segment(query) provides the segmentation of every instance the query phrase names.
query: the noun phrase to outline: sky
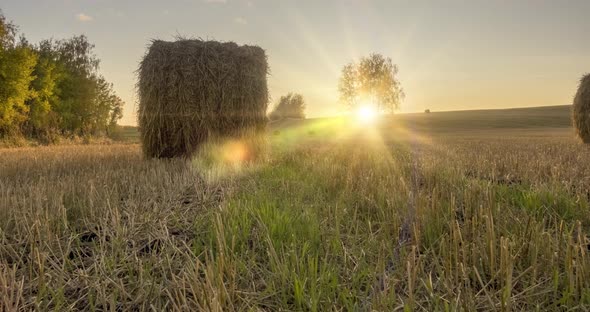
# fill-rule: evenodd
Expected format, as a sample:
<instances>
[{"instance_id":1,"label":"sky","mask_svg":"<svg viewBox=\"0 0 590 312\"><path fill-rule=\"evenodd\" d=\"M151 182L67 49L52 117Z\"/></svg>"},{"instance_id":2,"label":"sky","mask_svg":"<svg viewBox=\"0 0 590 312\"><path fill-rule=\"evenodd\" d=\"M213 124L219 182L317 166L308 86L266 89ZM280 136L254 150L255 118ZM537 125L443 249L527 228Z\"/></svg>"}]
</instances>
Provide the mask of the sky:
<instances>
[{"instance_id":1,"label":"sky","mask_svg":"<svg viewBox=\"0 0 590 312\"><path fill-rule=\"evenodd\" d=\"M135 86L137 79L135 72L152 39L173 40L176 35L258 45L266 50L271 72L268 80L272 106L280 96L290 92L301 93L306 99L308 117L330 116L342 113L346 110L338 101L338 79L344 65L370 53L382 53L399 66L399 78L406 94L399 112L439 111L571 104L580 77L590 71L590 0L448 0L444 1L360 0L142 0L2 0L0 7L7 18L20 26L20 31L33 43L49 38L61 39L84 33L95 46L95 52L101 61L101 73L114 85L114 89L126 103L121 124L132 125L136 123L137 98Z\"/></svg>"}]
</instances>

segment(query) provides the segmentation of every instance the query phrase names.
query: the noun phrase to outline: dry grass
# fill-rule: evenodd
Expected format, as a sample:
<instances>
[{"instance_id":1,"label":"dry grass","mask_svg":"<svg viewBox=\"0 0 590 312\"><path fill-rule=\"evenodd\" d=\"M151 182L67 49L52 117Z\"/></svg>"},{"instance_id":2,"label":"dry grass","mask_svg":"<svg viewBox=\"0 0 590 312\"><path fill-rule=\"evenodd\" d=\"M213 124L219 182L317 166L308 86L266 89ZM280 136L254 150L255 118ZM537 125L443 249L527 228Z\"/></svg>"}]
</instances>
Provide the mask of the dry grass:
<instances>
[{"instance_id":1,"label":"dry grass","mask_svg":"<svg viewBox=\"0 0 590 312\"><path fill-rule=\"evenodd\" d=\"M469 135L434 136L403 131L349 131L346 135L333 136L342 125L328 124L306 125L301 128L285 128L272 137L273 156L253 168L221 179L203 179L203 163L180 160L143 160L138 145L82 146L0 150L0 286L1 310L149 310L260 311L289 310L385 311L400 310L437 311L454 310L504 311L539 310L586 310L590 309L589 204L590 150L568 137L524 136L518 132L498 138Z\"/></svg>"},{"instance_id":2,"label":"dry grass","mask_svg":"<svg viewBox=\"0 0 590 312\"><path fill-rule=\"evenodd\" d=\"M147 309L155 301L165 301L174 285L173 277L179 278L188 265L196 265L198 251L186 245L204 229L197 226L199 219L208 217L205 212L217 208L226 191L219 185L205 185L199 175L188 163L179 160L163 161L143 161L137 145L113 145L109 146L72 146L30 149L3 150L0 183L1 244L0 248L3 286L2 297L15 296L13 300L3 300L4 308L20 303L21 307L58 310L78 309L139 308Z\"/></svg>"}]
</instances>

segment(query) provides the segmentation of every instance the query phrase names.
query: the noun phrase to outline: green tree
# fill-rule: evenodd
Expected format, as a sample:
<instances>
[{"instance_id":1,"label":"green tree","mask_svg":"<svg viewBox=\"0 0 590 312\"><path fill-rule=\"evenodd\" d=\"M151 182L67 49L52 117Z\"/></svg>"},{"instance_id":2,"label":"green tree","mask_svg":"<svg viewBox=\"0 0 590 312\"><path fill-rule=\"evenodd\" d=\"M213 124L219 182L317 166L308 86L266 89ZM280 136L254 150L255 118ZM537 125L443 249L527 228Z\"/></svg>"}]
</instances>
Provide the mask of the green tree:
<instances>
[{"instance_id":1,"label":"green tree","mask_svg":"<svg viewBox=\"0 0 590 312\"><path fill-rule=\"evenodd\" d=\"M81 35L66 40L62 40L48 44L55 55L56 62L61 66L63 72L57 85L60 99L54 108L59 116L61 129L65 133L79 134L84 135L108 133L109 129L122 117L122 111L123 101L114 93L112 84L108 83L98 72L100 62L93 51L94 47L85 36Z\"/></svg>"},{"instance_id":2,"label":"green tree","mask_svg":"<svg viewBox=\"0 0 590 312\"><path fill-rule=\"evenodd\" d=\"M16 40L16 35L18 31L18 27L6 19L1 10L0 11L0 49L5 49L9 47L14 47Z\"/></svg>"},{"instance_id":3,"label":"green tree","mask_svg":"<svg viewBox=\"0 0 590 312\"><path fill-rule=\"evenodd\" d=\"M270 118L274 120L284 118L298 118L302 119L305 118L305 103L302 95L294 93L290 93L285 96L282 96L279 101L270 115Z\"/></svg>"},{"instance_id":4,"label":"green tree","mask_svg":"<svg viewBox=\"0 0 590 312\"><path fill-rule=\"evenodd\" d=\"M17 27L5 19L0 11L0 137L20 131L20 127L27 118L28 112L28 108L25 103L31 96L29 85L34 78L32 74L37 61L36 55L23 40L21 43L16 43L15 37L17 32Z\"/></svg>"},{"instance_id":5,"label":"green tree","mask_svg":"<svg viewBox=\"0 0 590 312\"><path fill-rule=\"evenodd\" d=\"M68 133L82 135L92 134L95 110L93 106L96 104L96 99L98 95L98 81L97 74L99 61L92 51L94 47L85 36L81 35L65 40L60 40L54 43L53 49L57 55L57 61L64 69L64 74L58 85L60 92L60 99L55 108L60 120L60 127L64 133Z\"/></svg>"},{"instance_id":6,"label":"green tree","mask_svg":"<svg viewBox=\"0 0 590 312\"><path fill-rule=\"evenodd\" d=\"M23 36L17 43L16 37L18 32L17 26L6 20L0 11L0 138L9 135L22 134L37 139L48 138L48 134L75 135L92 135L109 133L116 125L117 121L121 119L123 102L114 92L112 84L108 83L99 73L99 60L93 52L94 47L84 35L78 36L63 40L44 40L35 46L28 43Z\"/></svg>"},{"instance_id":7,"label":"green tree","mask_svg":"<svg viewBox=\"0 0 590 312\"><path fill-rule=\"evenodd\" d=\"M58 85L64 74L63 67L56 61L56 54L51 47L52 44L50 40L44 40L38 46L34 48L38 56L38 60L33 72L34 78L30 85L31 91L31 96L27 103L29 111L29 116L26 125L25 133L29 136L38 138L47 136L51 132L57 132L58 126L58 116L52 109L58 105L60 100Z\"/></svg>"},{"instance_id":8,"label":"green tree","mask_svg":"<svg viewBox=\"0 0 590 312\"><path fill-rule=\"evenodd\" d=\"M342 74L339 83L340 101L353 110L363 103L369 103L382 112L389 112L393 113L399 106L404 97L404 93L401 84L397 78L398 70L397 65L393 64L391 59L378 54L371 54L367 57L363 57L357 62L353 62L348 64L343 67Z\"/></svg>"}]
</instances>

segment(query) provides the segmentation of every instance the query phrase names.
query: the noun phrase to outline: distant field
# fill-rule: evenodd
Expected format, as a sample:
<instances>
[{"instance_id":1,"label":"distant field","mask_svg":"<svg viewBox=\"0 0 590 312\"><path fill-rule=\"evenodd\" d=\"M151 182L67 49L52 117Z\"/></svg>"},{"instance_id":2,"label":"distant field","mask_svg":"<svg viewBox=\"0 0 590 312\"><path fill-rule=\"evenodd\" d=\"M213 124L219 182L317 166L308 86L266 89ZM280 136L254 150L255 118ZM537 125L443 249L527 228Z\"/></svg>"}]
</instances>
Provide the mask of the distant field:
<instances>
[{"instance_id":1,"label":"distant field","mask_svg":"<svg viewBox=\"0 0 590 312\"><path fill-rule=\"evenodd\" d=\"M120 126L118 135L117 140L125 142L139 142L139 131L138 127L132 126Z\"/></svg>"},{"instance_id":2,"label":"distant field","mask_svg":"<svg viewBox=\"0 0 590 312\"><path fill-rule=\"evenodd\" d=\"M480 131L484 132L490 130L530 129L539 130L546 128L561 132L571 132L571 106L567 105L555 106L524 108L488 110L477 110L442 112L399 114L383 118L382 127L398 126L416 131L434 134L440 133L447 134L453 133L457 134L464 133L468 134L472 131ZM318 119L309 119L305 121L290 120L274 123L271 128L277 128L293 126L303 123L317 123L331 118L320 118Z\"/></svg>"},{"instance_id":3,"label":"distant field","mask_svg":"<svg viewBox=\"0 0 590 312\"><path fill-rule=\"evenodd\" d=\"M0 311L26 310L83 311L586 311L590 310L590 149L573 138L568 106L542 108L398 115L375 126L344 118L288 120L273 124L269 132L269 149L254 163L244 163L231 156L239 142L209 150L218 157L163 160L143 159L138 144L90 145L0 149ZM124 129L130 138L137 132L133 127Z\"/></svg>"},{"instance_id":4,"label":"distant field","mask_svg":"<svg viewBox=\"0 0 590 312\"><path fill-rule=\"evenodd\" d=\"M571 121L571 106L558 106L489 110L456 111L450 112L439 112L397 115L394 120L403 123L407 126L414 126L419 129L424 129L438 131L458 131L500 129L554 128L570 128L572 124Z\"/></svg>"},{"instance_id":5,"label":"distant field","mask_svg":"<svg viewBox=\"0 0 590 312\"><path fill-rule=\"evenodd\" d=\"M387 118L383 122L384 126L400 125L413 131L426 132L432 134L470 134L473 130L484 134L490 130L519 131L524 135L558 135L573 136L570 105L490 110L476 110L443 112L400 114ZM303 121L299 120L287 120L271 123L270 131L279 130L283 128L322 123L333 118L312 118ZM139 134L137 127L124 125L122 135L126 141L138 141Z\"/></svg>"}]
</instances>

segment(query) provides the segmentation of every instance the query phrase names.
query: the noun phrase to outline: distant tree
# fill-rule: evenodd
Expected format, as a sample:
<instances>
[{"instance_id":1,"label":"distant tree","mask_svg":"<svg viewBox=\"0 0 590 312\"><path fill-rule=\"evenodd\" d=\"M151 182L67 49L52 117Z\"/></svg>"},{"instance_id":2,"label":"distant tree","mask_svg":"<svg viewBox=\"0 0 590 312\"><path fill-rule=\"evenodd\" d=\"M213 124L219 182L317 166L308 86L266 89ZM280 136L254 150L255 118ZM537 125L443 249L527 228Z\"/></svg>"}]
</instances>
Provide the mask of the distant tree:
<instances>
[{"instance_id":1,"label":"distant tree","mask_svg":"<svg viewBox=\"0 0 590 312\"><path fill-rule=\"evenodd\" d=\"M305 103L302 95L294 93L290 93L286 95L281 97L278 103L272 112L271 111L270 118L273 120L285 118L297 118L301 119L305 118Z\"/></svg>"},{"instance_id":2,"label":"distant tree","mask_svg":"<svg viewBox=\"0 0 590 312\"><path fill-rule=\"evenodd\" d=\"M365 102L372 103L381 112L392 112L399 107L400 103L405 96L399 80L397 79L398 69L397 65L393 64L391 59L378 54L371 54L367 57L363 57L357 62L353 62L348 64L343 67L342 73L339 84L340 101L351 109L357 108L360 104Z\"/></svg>"},{"instance_id":3,"label":"distant tree","mask_svg":"<svg viewBox=\"0 0 590 312\"><path fill-rule=\"evenodd\" d=\"M107 128L107 133L110 137L113 134L118 127L118 122L123 116L123 107L124 103L123 100L118 97L119 96L114 95L115 99L114 102L113 109L110 113L110 117Z\"/></svg>"},{"instance_id":4,"label":"distant tree","mask_svg":"<svg viewBox=\"0 0 590 312\"><path fill-rule=\"evenodd\" d=\"M430 109L425 109L424 113L428 113L427 114L431 112Z\"/></svg>"},{"instance_id":5,"label":"distant tree","mask_svg":"<svg viewBox=\"0 0 590 312\"><path fill-rule=\"evenodd\" d=\"M93 118L92 127L92 132L96 133L104 131L107 135L116 125L118 120L122 118L122 111L123 101L114 93L112 84L107 82L102 76L97 79L97 96L95 101L94 110L92 114Z\"/></svg>"}]
</instances>

